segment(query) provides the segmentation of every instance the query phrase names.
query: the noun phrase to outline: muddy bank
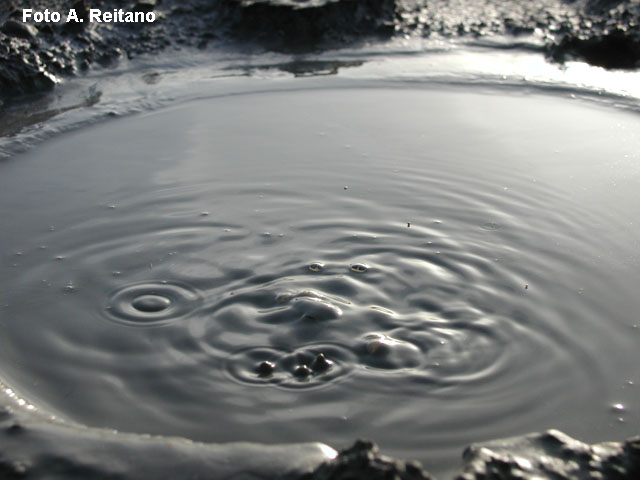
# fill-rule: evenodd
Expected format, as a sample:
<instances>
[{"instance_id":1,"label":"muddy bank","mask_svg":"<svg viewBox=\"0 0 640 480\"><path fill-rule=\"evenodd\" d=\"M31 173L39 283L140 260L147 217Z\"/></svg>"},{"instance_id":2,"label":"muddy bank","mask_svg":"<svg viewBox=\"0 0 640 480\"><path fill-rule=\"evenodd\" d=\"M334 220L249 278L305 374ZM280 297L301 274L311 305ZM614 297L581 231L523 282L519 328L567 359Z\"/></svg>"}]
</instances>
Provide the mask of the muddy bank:
<instances>
[{"instance_id":1,"label":"muddy bank","mask_svg":"<svg viewBox=\"0 0 640 480\"><path fill-rule=\"evenodd\" d=\"M324 461L332 459L336 453L331 447L318 443L287 445L262 445L247 443L232 443L221 445L199 443L180 438L158 437L118 433L111 430L91 429L53 419L25 404L23 400L14 397L17 403L0 401L0 479L33 479L64 480L77 479L108 480L178 479L207 478L228 479L274 479L293 480L311 472ZM11 390L2 385L3 394Z\"/></svg>"},{"instance_id":2,"label":"muddy bank","mask_svg":"<svg viewBox=\"0 0 640 480\"><path fill-rule=\"evenodd\" d=\"M290 445L263 445L244 443L234 443L218 445L198 443L179 438L126 434L68 424L38 412L16 397L16 402L6 402L0 406L0 476L5 479L105 479L136 480L166 478L178 479L199 478L270 480L434 480L419 462L407 462L382 455L375 444L362 440L337 454L331 447L318 443ZM630 480L640 478L640 438L590 445L580 442L559 431L549 432L487 442L470 446L463 452L462 467L454 480L579 479ZM14 393L3 386L3 391Z\"/></svg>"},{"instance_id":3,"label":"muddy bank","mask_svg":"<svg viewBox=\"0 0 640 480\"><path fill-rule=\"evenodd\" d=\"M590 445L579 441L557 430L552 430L540 434L536 433L524 436L475 444L467 448L463 454L461 470L454 480L473 480L552 479L556 480L583 479L628 480L640 478L640 437L621 442L609 442ZM311 474L303 475L300 480L354 480L358 479L379 480L393 479L404 480L433 480L432 476L425 471L419 463L399 461L380 455L375 444L359 441L351 447L341 452L337 458L322 465Z\"/></svg>"},{"instance_id":4,"label":"muddy bank","mask_svg":"<svg viewBox=\"0 0 640 480\"><path fill-rule=\"evenodd\" d=\"M254 51L269 50L291 53L312 52L402 35L430 37L466 37L470 39L501 34L521 35L535 33L545 39L544 54L558 62L574 58L608 68L636 69L640 60L640 2L615 0L566 1L558 0L471 2L435 0L426 2L422 0L190 0L185 2L176 0L14 0L0 5L0 98L8 99L16 95L51 89L60 78L80 74L95 66L110 66L122 59L160 52L187 49L228 48ZM66 12L73 7L80 18L87 19L90 9L154 12L156 19L153 23L123 23L67 22L64 15L59 23L22 23L22 8Z\"/></svg>"}]
</instances>

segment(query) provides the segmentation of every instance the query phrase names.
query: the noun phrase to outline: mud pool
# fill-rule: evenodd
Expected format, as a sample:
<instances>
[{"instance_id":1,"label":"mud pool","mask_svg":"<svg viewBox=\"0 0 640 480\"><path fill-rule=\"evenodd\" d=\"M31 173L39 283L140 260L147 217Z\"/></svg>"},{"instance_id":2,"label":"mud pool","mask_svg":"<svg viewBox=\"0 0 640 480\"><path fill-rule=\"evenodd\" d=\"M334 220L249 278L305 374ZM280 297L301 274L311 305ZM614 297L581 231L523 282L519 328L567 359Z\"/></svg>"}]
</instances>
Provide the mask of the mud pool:
<instances>
[{"instance_id":1,"label":"mud pool","mask_svg":"<svg viewBox=\"0 0 640 480\"><path fill-rule=\"evenodd\" d=\"M357 437L372 438L390 455L418 460L442 479L457 470L461 449L473 442L557 427L585 441L620 440L638 433L640 337L638 182L640 178L640 118L635 111L549 89L534 90L410 81L333 77L294 79L277 76L221 82L188 100L74 129L0 162L0 214L6 227L0 237L0 360L2 380L43 410L84 425L126 432L178 436L205 442L323 442L340 449Z\"/></svg>"}]
</instances>

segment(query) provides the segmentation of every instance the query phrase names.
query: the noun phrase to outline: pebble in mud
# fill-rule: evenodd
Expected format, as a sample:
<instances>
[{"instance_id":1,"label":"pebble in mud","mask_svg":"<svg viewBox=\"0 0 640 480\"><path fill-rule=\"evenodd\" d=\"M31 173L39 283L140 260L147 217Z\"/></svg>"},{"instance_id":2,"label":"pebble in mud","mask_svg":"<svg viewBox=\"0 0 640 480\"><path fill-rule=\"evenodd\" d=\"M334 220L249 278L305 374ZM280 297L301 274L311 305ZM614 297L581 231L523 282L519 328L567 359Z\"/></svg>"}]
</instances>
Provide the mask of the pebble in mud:
<instances>
[{"instance_id":1,"label":"pebble in mud","mask_svg":"<svg viewBox=\"0 0 640 480\"><path fill-rule=\"evenodd\" d=\"M316 374L325 372L331 368L334 363L327 359L323 353L319 353L311 364L311 370Z\"/></svg>"},{"instance_id":2,"label":"pebble in mud","mask_svg":"<svg viewBox=\"0 0 640 480\"><path fill-rule=\"evenodd\" d=\"M259 377L268 377L272 375L275 369L275 364L269 361L263 361L257 366L256 371Z\"/></svg>"}]
</instances>

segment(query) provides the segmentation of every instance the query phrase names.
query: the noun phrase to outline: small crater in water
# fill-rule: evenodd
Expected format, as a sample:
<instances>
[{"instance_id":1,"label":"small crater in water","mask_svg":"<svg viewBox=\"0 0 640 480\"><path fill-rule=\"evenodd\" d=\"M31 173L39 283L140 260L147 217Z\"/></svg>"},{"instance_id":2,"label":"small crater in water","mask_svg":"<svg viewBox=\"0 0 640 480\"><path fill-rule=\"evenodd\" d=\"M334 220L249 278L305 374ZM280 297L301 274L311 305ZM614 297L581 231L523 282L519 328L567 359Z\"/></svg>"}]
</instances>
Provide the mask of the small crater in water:
<instances>
[{"instance_id":1,"label":"small crater in water","mask_svg":"<svg viewBox=\"0 0 640 480\"><path fill-rule=\"evenodd\" d=\"M324 264L320 262L313 262L308 265L308 269L313 272L319 272L323 270L324 268Z\"/></svg>"},{"instance_id":2,"label":"small crater in water","mask_svg":"<svg viewBox=\"0 0 640 480\"><path fill-rule=\"evenodd\" d=\"M351 264L350 267L351 271L355 272L356 273L364 273L368 271L370 267L368 265L360 263L355 263L357 264Z\"/></svg>"},{"instance_id":3,"label":"small crater in water","mask_svg":"<svg viewBox=\"0 0 640 480\"><path fill-rule=\"evenodd\" d=\"M492 222L487 222L482 225L482 227L483 229L489 231L494 231L500 229L501 227L498 223Z\"/></svg>"}]
</instances>

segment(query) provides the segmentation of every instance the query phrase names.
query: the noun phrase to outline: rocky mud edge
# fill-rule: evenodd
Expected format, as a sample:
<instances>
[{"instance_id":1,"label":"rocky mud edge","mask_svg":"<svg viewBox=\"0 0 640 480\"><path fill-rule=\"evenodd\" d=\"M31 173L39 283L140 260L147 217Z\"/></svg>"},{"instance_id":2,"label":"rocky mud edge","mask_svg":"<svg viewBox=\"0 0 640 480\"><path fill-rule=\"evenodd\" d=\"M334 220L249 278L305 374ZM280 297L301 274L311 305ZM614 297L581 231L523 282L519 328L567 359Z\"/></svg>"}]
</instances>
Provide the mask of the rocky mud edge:
<instances>
[{"instance_id":1,"label":"rocky mud edge","mask_svg":"<svg viewBox=\"0 0 640 480\"><path fill-rule=\"evenodd\" d=\"M128 434L73 425L44 414L17 397L11 389L2 385L0 405L0 478L8 480L18 479L53 480L156 480L160 479L273 480L426 480L433 479L419 463L396 460L381 455L373 443L361 441L338 453L329 446L319 443L305 443L293 445L262 445L246 443L212 444L198 443L179 438ZM588 479L637 480L640 476L640 437L620 443L613 442L588 445L557 431L542 433L468 446L463 455L462 469L454 480L505 480L509 479L540 480Z\"/></svg>"},{"instance_id":2,"label":"rocky mud edge","mask_svg":"<svg viewBox=\"0 0 640 480\"><path fill-rule=\"evenodd\" d=\"M493 35L523 35L535 33L544 39L543 51L549 58L559 62L575 58L606 68L634 69L640 67L640 0L500 0L486 1L440 0L7 0L0 3L0 100L51 89L61 77L77 75L93 67L115 65L119 59L177 49L236 48L294 53L305 53L340 47L374 39L384 40L401 35L481 38ZM154 23L99 23L86 21L90 8L156 13ZM23 23L23 8L67 12L73 7L84 23L66 22L65 15L59 23Z\"/></svg>"}]
</instances>

